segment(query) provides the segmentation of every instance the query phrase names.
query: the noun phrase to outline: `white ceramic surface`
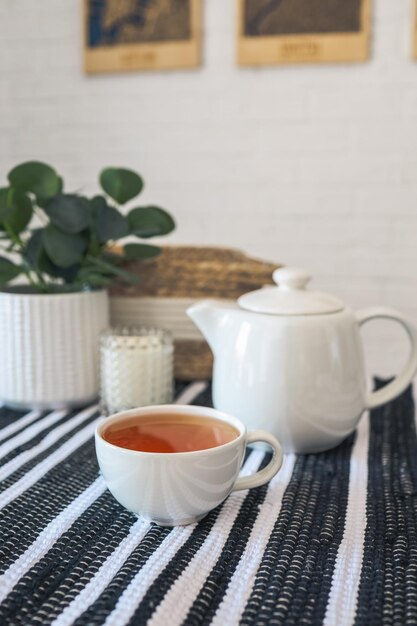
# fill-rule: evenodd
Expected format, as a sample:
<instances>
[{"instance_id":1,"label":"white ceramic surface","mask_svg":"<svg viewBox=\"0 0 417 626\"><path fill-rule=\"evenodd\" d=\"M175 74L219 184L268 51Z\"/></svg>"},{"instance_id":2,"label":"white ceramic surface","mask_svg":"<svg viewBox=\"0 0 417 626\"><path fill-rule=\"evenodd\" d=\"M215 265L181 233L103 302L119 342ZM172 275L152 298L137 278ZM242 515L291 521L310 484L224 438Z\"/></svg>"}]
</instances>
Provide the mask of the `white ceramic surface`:
<instances>
[{"instance_id":1,"label":"white ceramic surface","mask_svg":"<svg viewBox=\"0 0 417 626\"><path fill-rule=\"evenodd\" d=\"M95 436L96 453L101 472L111 493L125 508L149 520L164 526L183 525L197 521L221 503L232 491L252 488L265 484L279 471L283 459L280 445L271 434L261 431L247 433L244 425L234 417L210 408L178 405L161 405L122 412L101 421L97 426ZM239 436L228 444L205 450L180 453L152 453L129 450L111 444L102 437L105 428L119 420L142 415L162 414L168 415L187 414L211 417L231 424L238 430ZM256 441L266 442L273 450L274 454L270 463L263 469L248 477L238 477L246 445Z\"/></svg>"},{"instance_id":2,"label":"white ceramic surface","mask_svg":"<svg viewBox=\"0 0 417 626\"><path fill-rule=\"evenodd\" d=\"M322 451L338 444L355 428L364 410L377 407L398 396L410 382L417 370L417 330L413 323L394 310L385 308L374 308L355 313L348 308L335 308L334 313L318 312L321 301L326 311L332 301L330 297L305 290L308 280L290 281L295 274L289 269L279 271L286 287L267 288L278 293L264 295L261 289L238 301L246 305L275 307L274 314L244 310L241 306L210 300L200 302L188 309L188 313L203 332L215 355L213 375L213 401L216 408L236 415L250 428L266 428L279 439L285 451L301 453ZM384 389L373 393L367 393L364 358L359 326L377 317L398 321L407 331L411 344L411 353L402 373Z\"/></svg>"},{"instance_id":3,"label":"white ceramic surface","mask_svg":"<svg viewBox=\"0 0 417 626\"><path fill-rule=\"evenodd\" d=\"M19 408L56 408L81 405L93 400L98 392L98 339L100 332L109 326L108 297L106 291L96 291L66 294L29 294L10 292L0 292L0 347L3 366L0 378L0 402Z\"/></svg>"},{"instance_id":4,"label":"white ceramic surface","mask_svg":"<svg viewBox=\"0 0 417 626\"><path fill-rule=\"evenodd\" d=\"M244 309L258 313L262 313L278 315L311 315L333 313L344 309L344 303L334 296L321 292L313 291L306 288L312 276L302 269L284 267L274 271L273 276L276 286L269 285L241 296L238 300L239 305Z\"/></svg>"}]
</instances>

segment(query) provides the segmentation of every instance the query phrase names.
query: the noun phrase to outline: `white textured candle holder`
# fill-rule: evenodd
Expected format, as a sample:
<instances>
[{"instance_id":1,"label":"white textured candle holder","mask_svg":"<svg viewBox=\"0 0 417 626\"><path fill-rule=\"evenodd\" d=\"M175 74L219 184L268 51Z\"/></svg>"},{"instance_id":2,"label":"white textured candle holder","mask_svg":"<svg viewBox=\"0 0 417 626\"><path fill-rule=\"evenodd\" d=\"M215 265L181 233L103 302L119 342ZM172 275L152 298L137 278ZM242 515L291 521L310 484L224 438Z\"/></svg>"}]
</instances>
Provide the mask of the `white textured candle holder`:
<instances>
[{"instance_id":1,"label":"white textured candle holder","mask_svg":"<svg viewBox=\"0 0 417 626\"><path fill-rule=\"evenodd\" d=\"M101 403L103 412L107 415L121 411L144 406L171 403L173 396L173 342L170 334L160 329L150 328L118 327L102 333L100 341L100 373Z\"/></svg>"}]
</instances>

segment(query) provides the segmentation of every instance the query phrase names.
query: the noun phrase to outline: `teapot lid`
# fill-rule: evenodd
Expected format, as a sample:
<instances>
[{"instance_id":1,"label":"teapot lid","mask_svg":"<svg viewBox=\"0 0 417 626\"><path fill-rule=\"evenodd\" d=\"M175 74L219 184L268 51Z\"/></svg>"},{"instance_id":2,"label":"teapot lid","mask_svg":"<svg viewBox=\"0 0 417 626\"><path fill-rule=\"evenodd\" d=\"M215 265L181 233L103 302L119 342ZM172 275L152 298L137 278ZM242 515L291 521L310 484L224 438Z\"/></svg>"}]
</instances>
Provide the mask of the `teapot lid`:
<instances>
[{"instance_id":1,"label":"teapot lid","mask_svg":"<svg viewBox=\"0 0 417 626\"><path fill-rule=\"evenodd\" d=\"M238 300L239 305L243 308L252 312L279 315L313 315L334 313L344 309L344 305L342 301L328 294L305 289L311 279L311 275L303 269L291 267L285 267L274 271L273 278L278 286L267 286L241 296Z\"/></svg>"}]
</instances>

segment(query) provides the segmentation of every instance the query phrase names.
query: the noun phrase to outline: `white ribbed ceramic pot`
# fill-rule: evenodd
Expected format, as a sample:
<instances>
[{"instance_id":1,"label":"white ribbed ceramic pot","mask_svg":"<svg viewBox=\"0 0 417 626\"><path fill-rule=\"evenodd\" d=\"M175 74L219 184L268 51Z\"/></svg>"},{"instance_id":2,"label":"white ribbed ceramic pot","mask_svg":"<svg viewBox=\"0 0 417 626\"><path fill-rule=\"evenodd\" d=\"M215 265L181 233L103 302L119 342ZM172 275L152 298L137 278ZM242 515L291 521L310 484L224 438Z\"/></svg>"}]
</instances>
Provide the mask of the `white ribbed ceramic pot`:
<instances>
[{"instance_id":1,"label":"white ribbed ceramic pot","mask_svg":"<svg viewBox=\"0 0 417 626\"><path fill-rule=\"evenodd\" d=\"M88 292L57 294L37 294L25 293L18 287L5 292L0 292L0 351L2 358L2 370L0 374L0 403L19 408L58 408L84 405L96 397L98 392L98 338L101 331L109 326L108 294L104 290Z\"/></svg>"}]
</instances>

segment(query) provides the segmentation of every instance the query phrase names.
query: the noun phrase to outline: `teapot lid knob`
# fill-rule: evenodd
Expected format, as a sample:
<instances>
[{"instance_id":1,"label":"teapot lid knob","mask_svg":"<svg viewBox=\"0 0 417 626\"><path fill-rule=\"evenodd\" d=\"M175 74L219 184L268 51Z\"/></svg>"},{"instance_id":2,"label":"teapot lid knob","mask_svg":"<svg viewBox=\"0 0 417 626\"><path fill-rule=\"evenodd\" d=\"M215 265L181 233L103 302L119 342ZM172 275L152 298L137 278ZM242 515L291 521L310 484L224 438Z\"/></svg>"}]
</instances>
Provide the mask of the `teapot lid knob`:
<instances>
[{"instance_id":1,"label":"teapot lid knob","mask_svg":"<svg viewBox=\"0 0 417 626\"><path fill-rule=\"evenodd\" d=\"M312 276L306 270L292 267L285 267L273 271L273 278L279 287L269 285L239 297L238 302L242 308L253 312L274 315L313 315L334 313L344 309L343 302L333 296L306 288Z\"/></svg>"},{"instance_id":2,"label":"teapot lid knob","mask_svg":"<svg viewBox=\"0 0 417 626\"><path fill-rule=\"evenodd\" d=\"M304 269L292 267L276 269L273 273L273 279L276 284L278 284L281 290L304 290L311 279L311 275Z\"/></svg>"}]
</instances>

